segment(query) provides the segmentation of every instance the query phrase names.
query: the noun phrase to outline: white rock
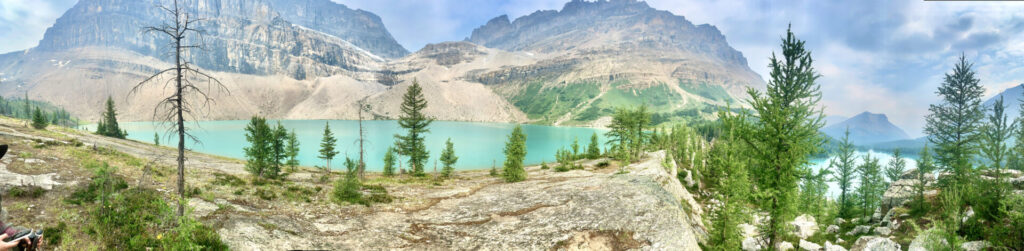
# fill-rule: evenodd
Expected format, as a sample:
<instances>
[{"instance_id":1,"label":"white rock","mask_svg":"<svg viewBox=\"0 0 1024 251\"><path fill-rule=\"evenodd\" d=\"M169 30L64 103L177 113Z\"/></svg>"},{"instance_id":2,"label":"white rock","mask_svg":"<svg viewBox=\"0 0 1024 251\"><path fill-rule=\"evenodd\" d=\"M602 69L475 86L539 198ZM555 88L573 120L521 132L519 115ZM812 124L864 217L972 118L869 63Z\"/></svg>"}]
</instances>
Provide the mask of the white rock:
<instances>
[{"instance_id":1,"label":"white rock","mask_svg":"<svg viewBox=\"0 0 1024 251\"><path fill-rule=\"evenodd\" d=\"M838 233L840 231L840 227L836 225L829 225L826 230L827 233L832 234Z\"/></svg>"},{"instance_id":2,"label":"white rock","mask_svg":"<svg viewBox=\"0 0 1024 251\"><path fill-rule=\"evenodd\" d=\"M761 250L761 242L755 238L753 237L746 237L742 242L742 249L745 251L756 251Z\"/></svg>"},{"instance_id":3,"label":"white rock","mask_svg":"<svg viewBox=\"0 0 1024 251\"><path fill-rule=\"evenodd\" d=\"M775 250L782 251L784 251L794 249L794 247L792 243L784 241L782 241L775 244Z\"/></svg>"},{"instance_id":4,"label":"white rock","mask_svg":"<svg viewBox=\"0 0 1024 251\"><path fill-rule=\"evenodd\" d=\"M801 250L810 251L818 251L823 249L820 245L810 242L803 240L799 240L799 246Z\"/></svg>"},{"instance_id":5,"label":"white rock","mask_svg":"<svg viewBox=\"0 0 1024 251\"><path fill-rule=\"evenodd\" d=\"M851 251L901 251L901 246L897 243L887 238L875 236L862 236L857 240L851 248Z\"/></svg>"},{"instance_id":6,"label":"white rock","mask_svg":"<svg viewBox=\"0 0 1024 251\"><path fill-rule=\"evenodd\" d=\"M801 239L806 239L814 235L819 229L815 220L814 217L806 214L804 214L797 217L790 223L794 228L794 235Z\"/></svg>"},{"instance_id":7,"label":"white rock","mask_svg":"<svg viewBox=\"0 0 1024 251\"><path fill-rule=\"evenodd\" d=\"M757 227L750 224L744 223L738 225L744 238L756 237L758 235L758 231Z\"/></svg>"},{"instance_id":8,"label":"white rock","mask_svg":"<svg viewBox=\"0 0 1024 251\"><path fill-rule=\"evenodd\" d=\"M973 241L969 242L966 242L961 245L961 248L966 251L976 251L985 250L989 245L990 244L986 241Z\"/></svg>"},{"instance_id":9,"label":"white rock","mask_svg":"<svg viewBox=\"0 0 1024 251\"><path fill-rule=\"evenodd\" d=\"M833 245L831 242L827 241L825 242L824 251L846 251L848 250L843 247L838 245Z\"/></svg>"},{"instance_id":10,"label":"white rock","mask_svg":"<svg viewBox=\"0 0 1024 251\"><path fill-rule=\"evenodd\" d=\"M847 236L855 236L855 235L868 233L872 230L870 226L862 225L855 227L854 229L849 232L846 233Z\"/></svg>"},{"instance_id":11,"label":"white rock","mask_svg":"<svg viewBox=\"0 0 1024 251\"><path fill-rule=\"evenodd\" d=\"M887 227L877 227L874 229L874 233L875 233L882 236L887 236L891 234L891 229Z\"/></svg>"}]
</instances>

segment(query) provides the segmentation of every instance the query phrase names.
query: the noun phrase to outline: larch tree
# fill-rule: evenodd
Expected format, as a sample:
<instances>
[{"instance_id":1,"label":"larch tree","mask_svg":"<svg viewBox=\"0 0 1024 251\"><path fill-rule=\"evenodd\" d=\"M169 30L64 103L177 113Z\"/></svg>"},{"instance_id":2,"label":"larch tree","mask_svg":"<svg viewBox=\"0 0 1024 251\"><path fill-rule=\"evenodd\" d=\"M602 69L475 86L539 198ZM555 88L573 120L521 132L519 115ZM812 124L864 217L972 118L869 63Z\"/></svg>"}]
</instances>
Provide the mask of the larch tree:
<instances>
[{"instance_id":1,"label":"larch tree","mask_svg":"<svg viewBox=\"0 0 1024 251\"><path fill-rule=\"evenodd\" d=\"M506 158L503 167L502 175L507 182L516 182L525 180L527 176L526 172L523 166L523 162L527 153L526 145L527 135L523 133L521 125L516 125L516 126L508 137L504 151Z\"/></svg>"},{"instance_id":2,"label":"larch tree","mask_svg":"<svg viewBox=\"0 0 1024 251\"><path fill-rule=\"evenodd\" d=\"M384 163L383 172L383 176L387 177L391 177L395 174L396 160L395 151L393 147L389 147L385 153L383 161Z\"/></svg>"},{"instance_id":3,"label":"larch tree","mask_svg":"<svg viewBox=\"0 0 1024 251\"><path fill-rule=\"evenodd\" d=\"M412 175L417 176L425 176L424 168L429 155L425 145L425 134L429 132L428 126L433 122L433 119L429 118L422 112L427 106L427 101L423 95L422 89L417 80L414 79L412 84L408 87L406 92L403 97L403 101L400 108L401 114L398 121L399 126L407 130L406 135L394 135L396 140L395 144L397 152L409 158L408 162L411 167Z\"/></svg>"},{"instance_id":4,"label":"larch tree","mask_svg":"<svg viewBox=\"0 0 1024 251\"><path fill-rule=\"evenodd\" d=\"M97 125L97 129L96 134L105 136L123 139L128 135L119 127L119 123L117 121L117 113L115 104L113 98L108 96L105 107L105 111L101 115L101 121Z\"/></svg>"},{"instance_id":5,"label":"larch tree","mask_svg":"<svg viewBox=\"0 0 1024 251\"><path fill-rule=\"evenodd\" d=\"M288 159L286 163L289 167L290 171L294 171L296 167L300 164L299 160L297 159L300 149L300 142L298 141L297 136L294 129L288 134L286 148L285 152Z\"/></svg>"},{"instance_id":6,"label":"larch tree","mask_svg":"<svg viewBox=\"0 0 1024 251\"><path fill-rule=\"evenodd\" d=\"M721 203L712 213L709 237L709 250L738 250L742 248L743 233L738 224L749 221L750 213L747 207L750 196L750 185L747 172L747 159L740 142L735 141L735 135L731 131L712 147L708 161L710 165L722 170L723 176L718 179L716 185L719 189L715 196Z\"/></svg>"},{"instance_id":7,"label":"larch tree","mask_svg":"<svg viewBox=\"0 0 1024 251\"><path fill-rule=\"evenodd\" d=\"M881 166L878 158L872 157L869 152L863 158L863 162L858 167L858 172L860 176L860 185L858 188L858 197L860 198L861 206L862 216L871 216L877 206L879 206L880 198L885 189L884 184L884 178L881 172Z\"/></svg>"},{"instance_id":8,"label":"larch tree","mask_svg":"<svg viewBox=\"0 0 1024 251\"><path fill-rule=\"evenodd\" d=\"M443 165L441 176L444 178L450 178L454 170L454 166L459 158L456 156L453 144L450 138L445 142L445 147L441 154L440 159Z\"/></svg>"},{"instance_id":9,"label":"larch tree","mask_svg":"<svg viewBox=\"0 0 1024 251\"><path fill-rule=\"evenodd\" d=\"M892 153L892 157L887 164L885 171L885 174L889 181L890 182L895 182L899 180L905 170L906 166L906 161L902 155L900 148L895 148Z\"/></svg>"},{"instance_id":10,"label":"larch tree","mask_svg":"<svg viewBox=\"0 0 1024 251\"><path fill-rule=\"evenodd\" d=\"M940 104L932 104L929 108L930 113L926 118L925 132L929 135L928 140L934 147L936 163L950 173L950 182L942 182L944 187L967 185L973 174L972 159L978 152L977 144L980 139L980 129L985 114L981 105L984 90L972 69L973 64L969 63L964 55L961 55L952 72L945 74L944 81L939 87L937 92L942 100Z\"/></svg>"},{"instance_id":11,"label":"larch tree","mask_svg":"<svg viewBox=\"0 0 1024 251\"><path fill-rule=\"evenodd\" d=\"M748 101L753 113L744 111L737 114L743 122L737 129L739 138L750 148L752 163L750 174L762 195L756 203L769 214L770 220L761 228L768 241L768 246L773 247L787 235L787 223L795 217L799 178L807 171L811 155L820 151L822 140L819 130L823 125L823 112L818 104L821 98L820 88L816 81L820 76L813 69L811 53L805 49L805 42L797 39L791 30L787 30L787 34L782 40L782 58L777 58L774 53L770 58L770 76L767 90L763 93L754 89L747 89L750 96Z\"/></svg>"},{"instance_id":12,"label":"larch tree","mask_svg":"<svg viewBox=\"0 0 1024 251\"><path fill-rule=\"evenodd\" d=\"M276 128L271 131L270 139L272 152L272 165L274 176L275 177L282 171L282 167L287 159L287 151L288 131L278 120Z\"/></svg>"},{"instance_id":13,"label":"larch tree","mask_svg":"<svg viewBox=\"0 0 1024 251\"><path fill-rule=\"evenodd\" d=\"M973 198L972 208L981 216L988 220L996 220L1003 217L1006 194L1013 191L1005 179L1006 157L1012 153L1007 143L1011 138L1017 126L1016 122L1009 119L1005 112L1004 97L1000 96L994 102L986 122L982 127L980 143L981 152L989 162L986 172L995 177L993 180L979 180L974 184L984 189L977 189L978 195Z\"/></svg>"},{"instance_id":14,"label":"larch tree","mask_svg":"<svg viewBox=\"0 0 1024 251\"><path fill-rule=\"evenodd\" d=\"M142 81L130 90L130 95L137 93L140 88L149 84L162 87L171 86L173 94L160 100L154 110L154 116L155 120L174 124L168 127L168 133L177 134L178 138L178 171L177 189L179 195L178 216L182 216L184 212L185 196L185 141L187 137L198 143L198 139L189 133L189 129L185 124L186 119L198 120L196 113L208 106L213 100L208 94L216 90L227 92L227 88L214 77L195 68L187 59L193 49L202 49L201 43L203 31L198 28L199 24L202 20L191 13L180 4L178 0L174 0L172 5L168 6L163 5L158 6L166 16L163 23L157 26L150 26L143 29L148 33L153 33L164 37L169 45L170 54L173 58L172 67L158 72ZM171 75L170 81L162 81L161 77L167 74ZM198 85L198 82L205 82L205 85Z\"/></svg>"},{"instance_id":15,"label":"larch tree","mask_svg":"<svg viewBox=\"0 0 1024 251\"><path fill-rule=\"evenodd\" d=\"M40 107L36 107L33 112L32 114L31 121L31 126L36 129L44 129L48 126L49 122L49 121L44 114L39 108Z\"/></svg>"},{"instance_id":16,"label":"larch tree","mask_svg":"<svg viewBox=\"0 0 1024 251\"><path fill-rule=\"evenodd\" d=\"M845 218L853 217L853 208L854 204L852 199L853 183L857 176L857 170L855 152L857 150L849 138L849 129L847 129L841 142L839 142L837 153L829 162L829 166L833 171L832 180L836 182L839 189L839 199L838 203L839 209L838 216Z\"/></svg>"},{"instance_id":17,"label":"larch tree","mask_svg":"<svg viewBox=\"0 0 1024 251\"><path fill-rule=\"evenodd\" d=\"M916 181L914 184L915 198L912 207L913 211L919 215L922 215L929 210L930 204L927 202L924 194L928 188L929 178L936 168L932 155L927 144L927 142L919 154L919 158L917 162L917 169L914 173Z\"/></svg>"},{"instance_id":18,"label":"larch tree","mask_svg":"<svg viewBox=\"0 0 1024 251\"><path fill-rule=\"evenodd\" d=\"M598 140L599 141L597 133L596 132L592 134L587 150L587 158L591 159L595 159L599 158L601 154L601 151Z\"/></svg>"},{"instance_id":19,"label":"larch tree","mask_svg":"<svg viewBox=\"0 0 1024 251\"><path fill-rule=\"evenodd\" d=\"M246 169L254 176L260 178L268 178L272 170L274 161L273 130L267 124L265 119L259 116L255 116L250 119L250 123L245 128L246 133L245 136L246 140L250 145L244 148L246 159Z\"/></svg>"},{"instance_id":20,"label":"larch tree","mask_svg":"<svg viewBox=\"0 0 1024 251\"><path fill-rule=\"evenodd\" d=\"M329 122L325 124L323 136L320 144L320 148L318 157L326 161L326 166L324 170L326 174L330 174L331 170L330 165L331 161L339 152L335 148L337 139L334 136L333 132L330 131Z\"/></svg>"}]
</instances>

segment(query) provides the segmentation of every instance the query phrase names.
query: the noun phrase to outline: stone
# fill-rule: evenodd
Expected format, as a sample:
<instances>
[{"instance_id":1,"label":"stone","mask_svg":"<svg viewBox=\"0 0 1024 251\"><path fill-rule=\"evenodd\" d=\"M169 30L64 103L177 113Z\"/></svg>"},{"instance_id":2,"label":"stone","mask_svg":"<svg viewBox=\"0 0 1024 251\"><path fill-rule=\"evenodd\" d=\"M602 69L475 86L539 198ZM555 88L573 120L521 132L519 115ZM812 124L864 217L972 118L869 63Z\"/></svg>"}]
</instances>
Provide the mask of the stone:
<instances>
[{"instance_id":1,"label":"stone","mask_svg":"<svg viewBox=\"0 0 1024 251\"><path fill-rule=\"evenodd\" d=\"M826 241L824 247L824 251L847 251L847 249L839 245L833 245L830 241Z\"/></svg>"},{"instance_id":2,"label":"stone","mask_svg":"<svg viewBox=\"0 0 1024 251\"><path fill-rule=\"evenodd\" d=\"M841 225L847 222L845 219L841 218L836 218L834 222L836 226L837 225Z\"/></svg>"},{"instance_id":3,"label":"stone","mask_svg":"<svg viewBox=\"0 0 1024 251\"><path fill-rule=\"evenodd\" d=\"M846 233L847 236L854 236L856 235L869 233L872 230L870 226L865 225L861 225L856 227L852 230L851 231Z\"/></svg>"},{"instance_id":4,"label":"stone","mask_svg":"<svg viewBox=\"0 0 1024 251\"><path fill-rule=\"evenodd\" d=\"M806 241L801 239L798 244L801 250L810 251L818 251L822 250L822 246L811 242Z\"/></svg>"},{"instance_id":5,"label":"stone","mask_svg":"<svg viewBox=\"0 0 1024 251\"><path fill-rule=\"evenodd\" d=\"M965 251L979 251L984 250L991 245L986 241L972 241L970 242L966 242L961 245L961 248Z\"/></svg>"},{"instance_id":6,"label":"stone","mask_svg":"<svg viewBox=\"0 0 1024 251\"><path fill-rule=\"evenodd\" d=\"M786 241L782 241L775 244L775 250L780 251L784 251L794 249L794 247L792 243Z\"/></svg>"},{"instance_id":7,"label":"stone","mask_svg":"<svg viewBox=\"0 0 1024 251\"><path fill-rule=\"evenodd\" d=\"M829 225L826 230L826 233L833 234L835 234L839 232L840 231L840 227L836 225Z\"/></svg>"},{"instance_id":8,"label":"stone","mask_svg":"<svg viewBox=\"0 0 1024 251\"><path fill-rule=\"evenodd\" d=\"M747 251L758 251L762 249L762 247L761 243L757 238L753 237L746 237L742 242L742 250Z\"/></svg>"},{"instance_id":9,"label":"stone","mask_svg":"<svg viewBox=\"0 0 1024 251\"><path fill-rule=\"evenodd\" d=\"M901 251L901 246L897 243L887 238L876 236L862 236L857 240L851 248L851 251Z\"/></svg>"},{"instance_id":10,"label":"stone","mask_svg":"<svg viewBox=\"0 0 1024 251\"><path fill-rule=\"evenodd\" d=\"M890 228L886 227L877 227L874 229L874 233L879 235L882 236L889 236L891 233L892 232Z\"/></svg>"},{"instance_id":11,"label":"stone","mask_svg":"<svg viewBox=\"0 0 1024 251\"><path fill-rule=\"evenodd\" d=\"M842 244L846 242L846 241L840 238L836 238L836 243L838 244Z\"/></svg>"},{"instance_id":12,"label":"stone","mask_svg":"<svg viewBox=\"0 0 1024 251\"><path fill-rule=\"evenodd\" d=\"M814 217L806 214L804 214L797 217L790 223L794 228L793 234L797 237L801 239L806 239L814 235L819 229Z\"/></svg>"},{"instance_id":13,"label":"stone","mask_svg":"<svg viewBox=\"0 0 1024 251\"><path fill-rule=\"evenodd\" d=\"M742 223L738 225L740 229L744 238L751 237L755 237L759 234L758 231L757 227L750 224L744 223Z\"/></svg>"}]
</instances>

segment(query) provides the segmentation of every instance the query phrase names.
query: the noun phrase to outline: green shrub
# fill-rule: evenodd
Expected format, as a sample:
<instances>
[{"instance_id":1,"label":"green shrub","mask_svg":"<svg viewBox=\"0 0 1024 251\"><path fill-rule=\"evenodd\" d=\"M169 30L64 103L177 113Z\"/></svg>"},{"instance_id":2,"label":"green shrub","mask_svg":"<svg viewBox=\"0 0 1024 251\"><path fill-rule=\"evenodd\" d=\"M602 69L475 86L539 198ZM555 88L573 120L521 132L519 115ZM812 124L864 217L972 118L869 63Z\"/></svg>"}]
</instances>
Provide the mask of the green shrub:
<instances>
[{"instance_id":1,"label":"green shrub","mask_svg":"<svg viewBox=\"0 0 1024 251\"><path fill-rule=\"evenodd\" d=\"M38 198L47 192L41 187L30 185L24 185L22 186L18 186L12 187L8 189L7 194L9 197L30 198Z\"/></svg>"},{"instance_id":2,"label":"green shrub","mask_svg":"<svg viewBox=\"0 0 1024 251\"><path fill-rule=\"evenodd\" d=\"M55 247L60 244L67 229L66 223L62 221L63 222L59 222L57 226L45 227L43 231L44 232L46 245L49 247Z\"/></svg>"},{"instance_id":3,"label":"green shrub","mask_svg":"<svg viewBox=\"0 0 1024 251\"><path fill-rule=\"evenodd\" d=\"M363 200L361 191L360 190L360 182L353 172L349 172L345 177L340 178L335 182L334 189L332 196L335 201L339 203L348 202L346 203L368 205L367 201Z\"/></svg>"},{"instance_id":4,"label":"green shrub","mask_svg":"<svg viewBox=\"0 0 1024 251\"><path fill-rule=\"evenodd\" d=\"M597 166L599 168L605 168L610 166L610 162L607 160L603 160L599 162L598 161Z\"/></svg>"},{"instance_id":5,"label":"green shrub","mask_svg":"<svg viewBox=\"0 0 1024 251\"><path fill-rule=\"evenodd\" d=\"M294 201L298 201L311 202L311 198L316 194L312 189L300 186L292 185L288 185L282 193L282 196L289 199Z\"/></svg>"},{"instance_id":6,"label":"green shrub","mask_svg":"<svg viewBox=\"0 0 1024 251\"><path fill-rule=\"evenodd\" d=\"M214 173L214 180L211 184L222 186L227 186L236 187L243 186L247 183L243 180L233 175L221 173Z\"/></svg>"},{"instance_id":7,"label":"green shrub","mask_svg":"<svg viewBox=\"0 0 1024 251\"><path fill-rule=\"evenodd\" d=\"M104 198L115 192L126 189L128 186L127 182L121 177L114 174L114 169L106 163L97 164L93 161L85 165L86 168L94 170L94 175L89 183L76 189L72 194L65 198L65 202L71 204L80 205L84 203L91 203Z\"/></svg>"},{"instance_id":8,"label":"green shrub","mask_svg":"<svg viewBox=\"0 0 1024 251\"><path fill-rule=\"evenodd\" d=\"M276 199L276 193L275 193L269 189L260 188L256 188L254 195L264 200L268 200L268 201Z\"/></svg>"},{"instance_id":9,"label":"green shrub","mask_svg":"<svg viewBox=\"0 0 1024 251\"><path fill-rule=\"evenodd\" d=\"M366 185L362 187L369 191L369 196L365 200L370 203L390 203L394 200L388 193L385 187L378 185Z\"/></svg>"}]
</instances>

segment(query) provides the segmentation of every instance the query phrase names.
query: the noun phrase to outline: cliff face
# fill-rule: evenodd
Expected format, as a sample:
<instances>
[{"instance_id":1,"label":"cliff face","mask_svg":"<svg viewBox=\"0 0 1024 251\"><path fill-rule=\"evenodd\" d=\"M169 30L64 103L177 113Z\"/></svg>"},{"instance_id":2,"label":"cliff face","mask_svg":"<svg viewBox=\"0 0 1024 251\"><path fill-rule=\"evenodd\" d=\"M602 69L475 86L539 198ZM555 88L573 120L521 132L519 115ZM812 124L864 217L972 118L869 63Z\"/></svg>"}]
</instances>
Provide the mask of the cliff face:
<instances>
[{"instance_id":1,"label":"cliff face","mask_svg":"<svg viewBox=\"0 0 1024 251\"><path fill-rule=\"evenodd\" d=\"M265 0L199 0L186 2L186 10L204 20L197 25L204 32L201 36L190 38L189 42L201 45L202 50L195 50L187 56L192 63L208 70L260 75L286 75L297 79L374 70L384 61L380 58L339 38L314 30L295 25L288 21ZM163 1L151 0L82 0L68 11L46 32L36 50L53 52L92 46L125 49L149 56L162 58L170 47L159 34L143 32L146 26L160 26L167 15L155 7ZM340 34L343 28L332 29Z\"/></svg>"},{"instance_id":2,"label":"cliff face","mask_svg":"<svg viewBox=\"0 0 1024 251\"><path fill-rule=\"evenodd\" d=\"M388 58L400 58L410 53L396 41L384 26L380 18L374 14L363 10L353 10L343 5L327 0L270 0L271 6L282 15L284 19L296 24L337 37L351 43L376 55Z\"/></svg>"},{"instance_id":3,"label":"cliff face","mask_svg":"<svg viewBox=\"0 0 1024 251\"><path fill-rule=\"evenodd\" d=\"M746 65L746 60L742 54L729 46L724 36L713 26L705 24L696 26L681 16L649 7L646 3L633 0L617 0L589 2L574 0L565 5L561 11L538 11L510 22L507 16L503 15L491 20L485 25L474 30L468 41L489 47L515 51L553 52L616 47L625 50L639 48L662 49L675 51L680 50L717 59L731 64Z\"/></svg>"}]
</instances>

